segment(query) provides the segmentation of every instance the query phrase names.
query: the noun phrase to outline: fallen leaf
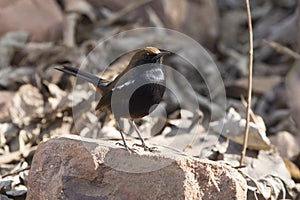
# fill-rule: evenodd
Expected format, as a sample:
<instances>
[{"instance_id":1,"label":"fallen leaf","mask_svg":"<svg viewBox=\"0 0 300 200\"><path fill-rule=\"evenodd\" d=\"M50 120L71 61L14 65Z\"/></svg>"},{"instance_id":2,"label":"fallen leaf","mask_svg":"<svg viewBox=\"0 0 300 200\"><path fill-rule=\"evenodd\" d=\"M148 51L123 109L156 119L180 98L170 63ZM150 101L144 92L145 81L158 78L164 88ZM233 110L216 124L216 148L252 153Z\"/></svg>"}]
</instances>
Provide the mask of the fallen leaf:
<instances>
[{"instance_id":1,"label":"fallen leaf","mask_svg":"<svg viewBox=\"0 0 300 200\"><path fill-rule=\"evenodd\" d=\"M213 131L226 137L236 142L237 143L242 145L243 143L245 127L246 120L241 117L239 113L238 113L232 108L230 108L226 117L224 121L219 121L211 122L210 125ZM249 132L248 143L247 147L250 149L261 150L268 150L272 148L271 144L269 140L266 135L266 128L263 122L262 118L260 118L260 124L256 124L252 122L250 122L249 127L250 125Z\"/></svg>"},{"instance_id":2,"label":"fallen leaf","mask_svg":"<svg viewBox=\"0 0 300 200\"><path fill-rule=\"evenodd\" d=\"M10 109L10 113L12 118L12 121L20 126L25 125L29 125L31 121L37 118L42 118L44 115L44 102L42 94L39 92L38 88L28 84L21 86L17 93L16 94L13 99L13 105Z\"/></svg>"}]
</instances>

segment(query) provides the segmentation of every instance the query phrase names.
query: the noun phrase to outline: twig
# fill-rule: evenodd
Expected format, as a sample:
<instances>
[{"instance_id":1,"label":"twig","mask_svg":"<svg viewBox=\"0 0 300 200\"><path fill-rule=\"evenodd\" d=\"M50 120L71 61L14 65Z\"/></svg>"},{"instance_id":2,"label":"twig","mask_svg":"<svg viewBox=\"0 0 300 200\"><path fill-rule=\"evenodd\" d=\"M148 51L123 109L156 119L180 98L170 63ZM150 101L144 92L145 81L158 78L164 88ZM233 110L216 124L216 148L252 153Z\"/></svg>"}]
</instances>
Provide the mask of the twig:
<instances>
[{"instance_id":1,"label":"twig","mask_svg":"<svg viewBox=\"0 0 300 200\"><path fill-rule=\"evenodd\" d=\"M257 118L251 108L250 111L250 115L252 120L256 125L258 122ZM247 103L244 96L241 96L241 100L243 105L246 107L247 107Z\"/></svg>"},{"instance_id":2,"label":"twig","mask_svg":"<svg viewBox=\"0 0 300 200\"><path fill-rule=\"evenodd\" d=\"M156 12L150 7L149 6L146 10L150 19L151 22L157 27L164 27L164 25L160 18L158 17Z\"/></svg>"},{"instance_id":3,"label":"twig","mask_svg":"<svg viewBox=\"0 0 300 200\"><path fill-rule=\"evenodd\" d=\"M22 153L20 151L16 151L8 154L0 155L0 165L10 163L14 161L20 160L22 157Z\"/></svg>"},{"instance_id":4,"label":"twig","mask_svg":"<svg viewBox=\"0 0 300 200\"><path fill-rule=\"evenodd\" d=\"M16 170L18 171L8 173L1 176L1 178L4 178L9 176L13 176L18 174L27 170L30 170L31 166L28 166L22 169Z\"/></svg>"},{"instance_id":5,"label":"twig","mask_svg":"<svg viewBox=\"0 0 300 200\"><path fill-rule=\"evenodd\" d=\"M264 39L263 42L264 43L274 49L279 53L287 55L295 59L300 59L300 55L296 52L276 42Z\"/></svg>"},{"instance_id":6,"label":"twig","mask_svg":"<svg viewBox=\"0 0 300 200\"><path fill-rule=\"evenodd\" d=\"M63 36L63 43L68 47L74 47L76 45L75 36L75 31L77 23L78 17L79 19L79 14L75 12L70 12L72 13L68 13L65 17L64 25Z\"/></svg>"},{"instance_id":7,"label":"twig","mask_svg":"<svg viewBox=\"0 0 300 200\"><path fill-rule=\"evenodd\" d=\"M12 163L10 162L21 160L19 159L26 158L29 154L29 153L36 150L37 148L37 146L32 146L25 150L21 151L17 151L9 153L2 155L0 155L0 165L5 164Z\"/></svg>"},{"instance_id":8,"label":"twig","mask_svg":"<svg viewBox=\"0 0 300 200\"><path fill-rule=\"evenodd\" d=\"M152 1L153 0L135 0L137 1L133 1L127 6L117 13L112 17L108 19L102 20L101 20L96 24L99 25L106 26L114 23L125 16L126 15L132 11Z\"/></svg>"},{"instance_id":9,"label":"twig","mask_svg":"<svg viewBox=\"0 0 300 200\"><path fill-rule=\"evenodd\" d=\"M243 145L243 149L241 153L240 165L242 166L245 158L248 141L249 128L251 108L251 104L252 86L252 79L253 59L253 34L252 27L251 12L250 7L249 0L246 0L247 13L249 32L249 64L248 87L248 96L247 103L246 120L245 131Z\"/></svg>"}]
</instances>

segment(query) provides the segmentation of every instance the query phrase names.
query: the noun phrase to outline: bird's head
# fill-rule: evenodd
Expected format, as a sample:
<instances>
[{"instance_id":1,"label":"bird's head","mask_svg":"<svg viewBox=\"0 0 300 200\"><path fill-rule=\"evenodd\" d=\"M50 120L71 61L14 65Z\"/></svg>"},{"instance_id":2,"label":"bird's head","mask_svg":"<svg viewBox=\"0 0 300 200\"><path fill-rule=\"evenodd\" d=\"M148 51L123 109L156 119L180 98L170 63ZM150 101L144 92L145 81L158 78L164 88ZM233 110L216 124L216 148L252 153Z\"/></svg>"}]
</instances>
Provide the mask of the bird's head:
<instances>
[{"instance_id":1,"label":"bird's head","mask_svg":"<svg viewBox=\"0 0 300 200\"><path fill-rule=\"evenodd\" d=\"M154 47L144 47L146 48L137 51L132 58L130 62L130 65L133 66L137 66L145 64L154 63L160 63L161 59L164 55L171 53L167 51L160 51L158 48Z\"/></svg>"}]
</instances>

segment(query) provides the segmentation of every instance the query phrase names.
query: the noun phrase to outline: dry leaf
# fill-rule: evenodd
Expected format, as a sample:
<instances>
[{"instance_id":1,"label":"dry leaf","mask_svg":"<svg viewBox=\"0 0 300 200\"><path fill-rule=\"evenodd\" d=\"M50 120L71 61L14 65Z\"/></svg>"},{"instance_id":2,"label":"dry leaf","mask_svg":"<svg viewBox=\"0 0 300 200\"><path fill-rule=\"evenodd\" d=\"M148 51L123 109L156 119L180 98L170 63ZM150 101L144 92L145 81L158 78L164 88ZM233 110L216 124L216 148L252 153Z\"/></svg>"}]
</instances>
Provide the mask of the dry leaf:
<instances>
[{"instance_id":1,"label":"dry leaf","mask_svg":"<svg viewBox=\"0 0 300 200\"><path fill-rule=\"evenodd\" d=\"M283 80L280 76L265 76L263 77L253 77L253 95L261 96L270 91ZM241 78L226 86L226 94L228 97L239 98L240 98L241 95L245 96L249 95L247 94L248 88L248 79L246 78Z\"/></svg>"},{"instance_id":2,"label":"dry leaf","mask_svg":"<svg viewBox=\"0 0 300 200\"><path fill-rule=\"evenodd\" d=\"M11 33L7 33L0 38L0 69L6 67L8 67L11 63L11 61L15 53L15 51L19 49L24 46L28 38L28 34L25 32L9 32Z\"/></svg>"},{"instance_id":3,"label":"dry leaf","mask_svg":"<svg viewBox=\"0 0 300 200\"><path fill-rule=\"evenodd\" d=\"M35 87L31 85L27 84L20 87L20 88L13 99L13 105L10 111L11 116L14 123L20 125L29 125L31 121L37 118L42 118L44 114L44 102L42 94L39 92L38 88Z\"/></svg>"},{"instance_id":4,"label":"dry leaf","mask_svg":"<svg viewBox=\"0 0 300 200\"><path fill-rule=\"evenodd\" d=\"M0 102L0 122L9 121L10 117L9 113L9 109L12 105L12 101L13 97L15 94L15 92L7 91L0 91L0 97L1 95Z\"/></svg>"},{"instance_id":5,"label":"dry leaf","mask_svg":"<svg viewBox=\"0 0 300 200\"><path fill-rule=\"evenodd\" d=\"M21 84L30 83L33 78L34 72L35 74L35 69L31 67L21 67L17 68L7 67L1 70L0 71L0 86L4 87L5 88L13 90L18 88Z\"/></svg>"},{"instance_id":6,"label":"dry leaf","mask_svg":"<svg viewBox=\"0 0 300 200\"><path fill-rule=\"evenodd\" d=\"M287 168L290 173L292 178L298 182L300 181L300 169L297 167L298 166L289 160L285 159L284 161Z\"/></svg>"},{"instance_id":7,"label":"dry leaf","mask_svg":"<svg viewBox=\"0 0 300 200\"><path fill-rule=\"evenodd\" d=\"M0 123L0 146L4 146L4 145L9 143L12 139L17 137L18 135L19 129L14 125L10 123Z\"/></svg>"},{"instance_id":8,"label":"dry leaf","mask_svg":"<svg viewBox=\"0 0 300 200\"><path fill-rule=\"evenodd\" d=\"M209 126L213 129L212 130L236 142L237 143L242 145L244 136L245 126L246 121L232 108L230 108L227 115L226 116L225 121L219 121L211 122ZM248 148L250 149L261 150L267 150L272 148L271 144L269 140L266 135L266 129L262 119L260 117L260 124L255 124L252 122L250 122L249 136L248 141Z\"/></svg>"},{"instance_id":9,"label":"dry leaf","mask_svg":"<svg viewBox=\"0 0 300 200\"><path fill-rule=\"evenodd\" d=\"M285 198L285 194L287 193L290 195L295 197L296 194L293 192L295 188L295 182L291 178L291 176L283 160L278 153L273 150L267 151L261 150L256 157L252 156L246 156L245 158L244 167L240 169L245 176L249 178L248 181L248 189L251 191L261 195L266 199L274 199ZM233 166L238 166L240 157L239 152L235 152L239 154L234 154L224 153L224 161L231 164Z\"/></svg>"}]
</instances>

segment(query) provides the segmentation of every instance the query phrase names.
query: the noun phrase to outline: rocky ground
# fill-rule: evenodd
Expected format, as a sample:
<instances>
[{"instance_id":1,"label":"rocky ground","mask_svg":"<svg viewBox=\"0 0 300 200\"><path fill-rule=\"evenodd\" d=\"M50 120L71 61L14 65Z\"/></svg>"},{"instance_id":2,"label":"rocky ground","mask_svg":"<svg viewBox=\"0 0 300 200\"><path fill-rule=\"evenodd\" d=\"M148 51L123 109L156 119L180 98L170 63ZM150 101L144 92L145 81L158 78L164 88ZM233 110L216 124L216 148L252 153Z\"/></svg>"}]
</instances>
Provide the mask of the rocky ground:
<instances>
[{"instance_id":1,"label":"rocky ground","mask_svg":"<svg viewBox=\"0 0 300 200\"><path fill-rule=\"evenodd\" d=\"M244 167L238 169L245 125L245 98L247 94L248 56L248 30L245 2L238 0L152 0L125 1L107 0L100 1L88 0L2 0L0 4L0 87L0 199L30 199L42 199L48 195L73 199L79 195L91 199L98 197L111 198L127 193L126 199L141 193L154 199L160 195L167 197L215 199L220 191L234 198L281 198L299 199L300 164L299 105L299 62L300 2L295 0L251 0L254 41L253 99L248 150ZM53 67L67 64L112 80L128 63L134 49L150 45L174 52L164 60L164 64L171 67L168 73L168 90L158 110L149 117L145 117L137 122L147 143L169 152L149 153L141 151L131 156L114 144L121 139L111 114L93 110L99 98L92 86L64 75ZM127 157L148 163L154 160L160 163L172 160L171 164L147 174L125 173L105 164L110 161L121 161ZM122 123L130 144L136 135L125 119ZM158 29L136 29L145 27L162 27L177 31ZM111 192L111 185L102 185L107 182L118 188ZM72 185L80 185L81 190L74 191ZM157 190L156 184L163 186L161 190ZM205 50L201 49L195 44L201 44ZM98 193L98 188L103 188L103 193ZM167 156L179 154L176 158ZM174 177L167 174L174 171ZM145 186L152 189L145 192ZM96 183L97 188L89 188ZM91 146L86 144L87 137ZM126 181L130 182L125 190ZM109 175L115 175L109 181ZM200 182L201 177L207 182Z\"/></svg>"}]
</instances>

